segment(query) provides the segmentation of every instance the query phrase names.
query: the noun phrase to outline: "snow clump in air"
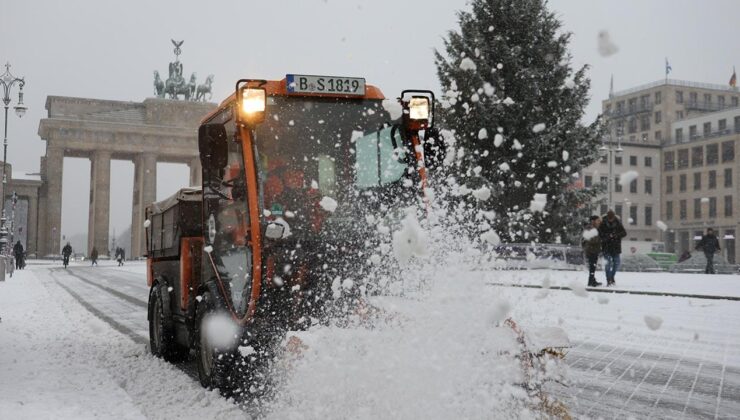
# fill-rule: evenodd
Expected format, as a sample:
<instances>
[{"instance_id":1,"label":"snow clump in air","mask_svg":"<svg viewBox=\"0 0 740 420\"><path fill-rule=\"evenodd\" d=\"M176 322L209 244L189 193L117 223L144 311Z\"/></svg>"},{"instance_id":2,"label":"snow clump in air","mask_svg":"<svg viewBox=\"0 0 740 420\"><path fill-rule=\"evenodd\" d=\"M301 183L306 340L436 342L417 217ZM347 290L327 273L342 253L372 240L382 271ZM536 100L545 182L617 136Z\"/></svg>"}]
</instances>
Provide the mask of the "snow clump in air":
<instances>
[{"instance_id":1,"label":"snow clump in air","mask_svg":"<svg viewBox=\"0 0 740 420\"><path fill-rule=\"evenodd\" d=\"M619 183L622 187L626 187L633 181L638 178L639 174L637 171L631 170L624 173L619 176Z\"/></svg>"},{"instance_id":2,"label":"snow clump in air","mask_svg":"<svg viewBox=\"0 0 740 420\"><path fill-rule=\"evenodd\" d=\"M478 133L478 138L479 140L483 140L488 138L488 134L486 128L481 128Z\"/></svg>"},{"instance_id":3,"label":"snow clump in air","mask_svg":"<svg viewBox=\"0 0 740 420\"><path fill-rule=\"evenodd\" d=\"M330 197L326 196L324 196L319 203L322 208L327 211L332 213L336 210L337 206L337 201Z\"/></svg>"},{"instance_id":4,"label":"snow clump in air","mask_svg":"<svg viewBox=\"0 0 740 420\"><path fill-rule=\"evenodd\" d=\"M562 159L563 161L567 161L569 158L569 152L565 150L562 153Z\"/></svg>"},{"instance_id":5,"label":"snow clump in air","mask_svg":"<svg viewBox=\"0 0 740 420\"><path fill-rule=\"evenodd\" d=\"M534 133L538 133L546 129L546 124L544 123L539 123L535 125L534 125L532 129L532 130Z\"/></svg>"},{"instance_id":6,"label":"snow clump in air","mask_svg":"<svg viewBox=\"0 0 740 420\"><path fill-rule=\"evenodd\" d=\"M488 97L493 96L495 89L490 83L486 82L483 86L484 92Z\"/></svg>"},{"instance_id":7,"label":"snow clump in air","mask_svg":"<svg viewBox=\"0 0 740 420\"><path fill-rule=\"evenodd\" d=\"M459 66L461 70L463 70L468 71L466 70L474 71L478 68L477 67L473 60L468 57L466 57L461 60L461 62Z\"/></svg>"},{"instance_id":8,"label":"snow clump in air","mask_svg":"<svg viewBox=\"0 0 740 420\"><path fill-rule=\"evenodd\" d=\"M392 237L393 251L398 261L403 264L407 262L414 256L425 256L427 251L426 247L427 241L426 235L418 221L413 209L406 209L406 215L401 223L401 229L393 233Z\"/></svg>"},{"instance_id":9,"label":"snow clump in air","mask_svg":"<svg viewBox=\"0 0 740 420\"><path fill-rule=\"evenodd\" d=\"M480 238L486 242L494 246L495 246L499 245L501 241L499 235L493 230L489 230L481 235Z\"/></svg>"},{"instance_id":10,"label":"snow clump in air","mask_svg":"<svg viewBox=\"0 0 740 420\"><path fill-rule=\"evenodd\" d=\"M499 165L499 169L504 172L506 172L510 170L510 167L508 163L504 162Z\"/></svg>"},{"instance_id":11,"label":"snow clump in air","mask_svg":"<svg viewBox=\"0 0 740 420\"><path fill-rule=\"evenodd\" d=\"M152 222L148 219L146 219L144 223L144 227L145 229L150 227L151 223Z\"/></svg>"},{"instance_id":12,"label":"snow clump in air","mask_svg":"<svg viewBox=\"0 0 740 420\"><path fill-rule=\"evenodd\" d=\"M484 201L488 200L491 196L491 191L488 187L484 186L480 188L473 191L473 196L480 201Z\"/></svg>"},{"instance_id":13,"label":"snow clump in air","mask_svg":"<svg viewBox=\"0 0 740 420\"><path fill-rule=\"evenodd\" d=\"M582 235L584 240L589 240L597 236L598 236L598 230L595 228L591 228L586 230L585 230Z\"/></svg>"},{"instance_id":14,"label":"snow clump in air","mask_svg":"<svg viewBox=\"0 0 740 420\"><path fill-rule=\"evenodd\" d=\"M213 247L210 245L208 245L204 247L204 250L205 252L210 254L213 250Z\"/></svg>"},{"instance_id":15,"label":"snow clump in air","mask_svg":"<svg viewBox=\"0 0 740 420\"><path fill-rule=\"evenodd\" d=\"M708 197L702 197L701 199L701 203L708 203L710 201Z\"/></svg>"},{"instance_id":16,"label":"snow clump in air","mask_svg":"<svg viewBox=\"0 0 740 420\"><path fill-rule=\"evenodd\" d=\"M601 56L606 57L616 54L618 51L618 47L612 41L609 34L606 30L601 30L598 35L598 51Z\"/></svg>"},{"instance_id":17,"label":"snow clump in air","mask_svg":"<svg viewBox=\"0 0 740 420\"><path fill-rule=\"evenodd\" d=\"M504 137L500 134L497 133L494 138L494 146L498 148L499 147L500 147L504 140Z\"/></svg>"},{"instance_id":18,"label":"snow clump in air","mask_svg":"<svg viewBox=\"0 0 740 420\"><path fill-rule=\"evenodd\" d=\"M503 100L503 104L507 105L511 105L515 103L514 100L509 97L508 97Z\"/></svg>"},{"instance_id":19,"label":"snow clump in air","mask_svg":"<svg viewBox=\"0 0 740 420\"><path fill-rule=\"evenodd\" d=\"M401 117L403 113L402 105L396 101L387 99L382 101L382 106L390 115L391 120L395 120Z\"/></svg>"},{"instance_id":20,"label":"snow clump in air","mask_svg":"<svg viewBox=\"0 0 740 420\"><path fill-rule=\"evenodd\" d=\"M235 344L235 339L239 333L239 327L229 316L223 313L214 312L206 317L203 329L210 343L219 348L232 348Z\"/></svg>"},{"instance_id":21,"label":"snow clump in air","mask_svg":"<svg viewBox=\"0 0 740 420\"><path fill-rule=\"evenodd\" d=\"M649 329L654 331L660 329L662 325L663 321L663 319L662 318L657 316L645 315L644 318L645 323Z\"/></svg>"},{"instance_id":22,"label":"snow clump in air","mask_svg":"<svg viewBox=\"0 0 740 420\"><path fill-rule=\"evenodd\" d=\"M575 281L570 284L570 287L574 295L581 297L587 297L588 293L584 285L580 282L575 282Z\"/></svg>"},{"instance_id":23,"label":"snow clump in air","mask_svg":"<svg viewBox=\"0 0 740 420\"><path fill-rule=\"evenodd\" d=\"M659 220L656 222L656 226L662 231L666 231L668 228L666 224L663 221Z\"/></svg>"},{"instance_id":24,"label":"snow clump in air","mask_svg":"<svg viewBox=\"0 0 740 420\"><path fill-rule=\"evenodd\" d=\"M547 194L535 194L533 199L530 203L530 210L534 212L542 212L547 204Z\"/></svg>"}]
</instances>

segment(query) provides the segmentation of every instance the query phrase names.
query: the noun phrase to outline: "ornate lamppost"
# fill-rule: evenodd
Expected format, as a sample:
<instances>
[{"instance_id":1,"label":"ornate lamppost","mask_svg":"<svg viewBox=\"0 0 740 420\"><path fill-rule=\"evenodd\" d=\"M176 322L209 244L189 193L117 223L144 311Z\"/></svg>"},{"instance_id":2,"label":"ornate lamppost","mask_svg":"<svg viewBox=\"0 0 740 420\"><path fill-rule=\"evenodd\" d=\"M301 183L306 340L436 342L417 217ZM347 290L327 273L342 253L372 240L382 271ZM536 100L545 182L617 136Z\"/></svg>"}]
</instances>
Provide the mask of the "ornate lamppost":
<instances>
[{"instance_id":1,"label":"ornate lamppost","mask_svg":"<svg viewBox=\"0 0 740 420\"><path fill-rule=\"evenodd\" d=\"M8 62L5 66L6 70L0 77L0 84L3 88L3 101L5 112L4 129L2 182L3 184L0 208L0 222L2 223L0 227L0 255L7 250L8 232L6 225L5 206L5 197L7 181L7 175L6 171L7 165L7 153L8 141L7 137L8 123L8 111L11 100L10 95L12 88L17 84L19 88L18 104L13 108L19 118L26 114L27 108L23 102L23 88L25 84L24 78L17 78L11 74L10 69L11 65Z\"/></svg>"}]
</instances>

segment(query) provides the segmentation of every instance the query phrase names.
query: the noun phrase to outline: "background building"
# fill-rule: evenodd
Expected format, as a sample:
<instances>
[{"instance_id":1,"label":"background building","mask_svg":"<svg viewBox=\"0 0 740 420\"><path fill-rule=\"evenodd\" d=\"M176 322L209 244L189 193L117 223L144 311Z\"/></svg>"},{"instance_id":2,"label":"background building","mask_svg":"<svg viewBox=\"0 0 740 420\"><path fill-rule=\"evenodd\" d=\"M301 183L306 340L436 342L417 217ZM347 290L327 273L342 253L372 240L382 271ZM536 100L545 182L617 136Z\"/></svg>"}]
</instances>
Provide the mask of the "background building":
<instances>
[{"instance_id":1,"label":"background building","mask_svg":"<svg viewBox=\"0 0 740 420\"><path fill-rule=\"evenodd\" d=\"M733 187L724 187L725 166L732 166L732 162L718 163L714 169L703 163L694 171L685 171L686 189L680 199L676 192L681 178L676 168L672 175L660 158L672 150L677 161L678 149L688 150L688 146L679 147L678 143L698 141L697 150L711 143L710 152L714 153L714 144L719 144L717 154L721 153L721 143L736 141L739 124L734 118L740 105L740 91L734 87L668 79L613 93L602 103L603 115L607 119L608 129L604 139L605 146L615 149L619 148L623 151L606 156L583 171L584 186L589 187L599 182L608 183L607 194L596 204L601 215L611 206L622 218L628 231L627 239L643 241L665 241L669 249L681 252L691 246L692 240L680 247L681 236L690 231L688 238L693 238L696 232L715 223L730 226L729 219L709 218L711 204L713 209L723 214L725 196L733 196L730 200L733 209L737 208L737 182L732 182ZM689 216L685 223L696 223L690 226L677 224L682 199L686 201L686 212L692 211L696 198L705 208L696 220ZM620 175L632 170L638 171L639 177L629 185L621 186L618 181ZM708 188L710 175L719 187L710 194L706 194L702 188ZM694 174L699 168L703 168L697 190L693 189ZM666 233L657 228L657 220L662 220L670 227ZM671 207L675 218L670 218L666 207ZM612 188L612 203L608 198L608 188ZM672 187L674 192L670 199L666 199ZM704 138L704 130L707 122L708 135ZM609 172L610 163L613 169L611 179ZM732 174L737 177L737 170L733 169Z\"/></svg>"}]
</instances>

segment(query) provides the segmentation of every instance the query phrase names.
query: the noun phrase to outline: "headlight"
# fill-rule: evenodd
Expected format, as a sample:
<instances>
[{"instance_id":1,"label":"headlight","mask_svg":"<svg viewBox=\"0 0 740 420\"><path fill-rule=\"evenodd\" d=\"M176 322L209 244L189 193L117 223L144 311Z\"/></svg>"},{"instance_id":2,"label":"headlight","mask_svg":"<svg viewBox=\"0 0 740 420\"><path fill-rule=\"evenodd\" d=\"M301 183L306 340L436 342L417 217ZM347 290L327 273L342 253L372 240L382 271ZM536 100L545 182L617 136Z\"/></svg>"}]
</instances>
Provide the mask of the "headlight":
<instances>
[{"instance_id":1,"label":"headlight","mask_svg":"<svg viewBox=\"0 0 740 420\"><path fill-rule=\"evenodd\" d=\"M241 120L249 124L255 124L263 121L266 107L266 93L263 88L249 87L240 88L239 109Z\"/></svg>"},{"instance_id":2,"label":"headlight","mask_svg":"<svg viewBox=\"0 0 740 420\"><path fill-rule=\"evenodd\" d=\"M409 104L409 115L410 119L415 120L428 120L430 112L429 98L425 97L411 97Z\"/></svg>"}]
</instances>

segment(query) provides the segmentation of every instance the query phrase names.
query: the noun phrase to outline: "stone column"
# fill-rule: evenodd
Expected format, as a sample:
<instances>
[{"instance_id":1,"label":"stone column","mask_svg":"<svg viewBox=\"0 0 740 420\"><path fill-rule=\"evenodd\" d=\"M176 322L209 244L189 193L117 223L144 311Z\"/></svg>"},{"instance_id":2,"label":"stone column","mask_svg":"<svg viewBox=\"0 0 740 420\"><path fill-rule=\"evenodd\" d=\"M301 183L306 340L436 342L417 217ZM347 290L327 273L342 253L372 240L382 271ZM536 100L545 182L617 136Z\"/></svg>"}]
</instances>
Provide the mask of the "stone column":
<instances>
[{"instance_id":1,"label":"stone column","mask_svg":"<svg viewBox=\"0 0 740 420\"><path fill-rule=\"evenodd\" d=\"M45 246L40 250L40 254L44 256L49 255L59 255L61 252L60 242L61 228L62 204L62 182L64 150L58 147L47 147L45 165L46 163L46 177L45 181L47 194L46 201L46 211L45 230L46 234L43 242Z\"/></svg>"},{"instance_id":2,"label":"stone column","mask_svg":"<svg viewBox=\"0 0 740 420\"><path fill-rule=\"evenodd\" d=\"M108 256L109 252L110 189L110 174L111 152L103 150L94 151L91 161L90 202L88 240L88 256L94 246L97 250L100 256Z\"/></svg>"},{"instance_id":3,"label":"stone column","mask_svg":"<svg viewBox=\"0 0 740 420\"><path fill-rule=\"evenodd\" d=\"M145 210L147 206L156 200L156 187L157 159L156 155L150 154L143 154L137 156L134 160L135 167L134 172L133 204L132 213L131 240L131 257L137 257L144 256L146 252L145 239L145 230L144 226L145 218Z\"/></svg>"},{"instance_id":4,"label":"stone column","mask_svg":"<svg viewBox=\"0 0 740 420\"><path fill-rule=\"evenodd\" d=\"M199 157L195 157L189 162L190 176L190 186L199 187L202 185L202 169L200 159Z\"/></svg>"},{"instance_id":5,"label":"stone column","mask_svg":"<svg viewBox=\"0 0 740 420\"><path fill-rule=\"evenodd\" d=\"M37 245L37 236L38 228L37 230L38 218L38 197L32 194L32 195L28 197L28 206L27 229L27 239L26 250L29 256L38 254Z\"/></svg>"}]
</instances>

